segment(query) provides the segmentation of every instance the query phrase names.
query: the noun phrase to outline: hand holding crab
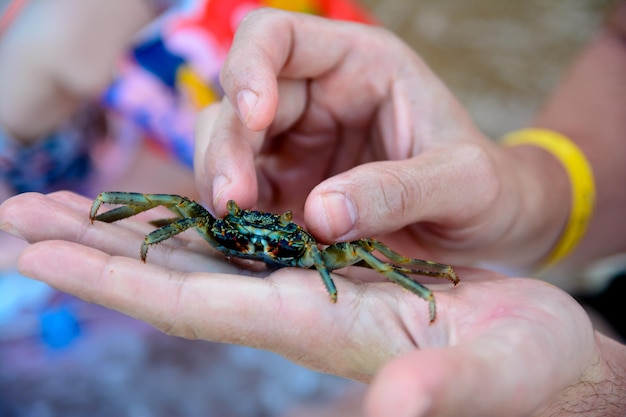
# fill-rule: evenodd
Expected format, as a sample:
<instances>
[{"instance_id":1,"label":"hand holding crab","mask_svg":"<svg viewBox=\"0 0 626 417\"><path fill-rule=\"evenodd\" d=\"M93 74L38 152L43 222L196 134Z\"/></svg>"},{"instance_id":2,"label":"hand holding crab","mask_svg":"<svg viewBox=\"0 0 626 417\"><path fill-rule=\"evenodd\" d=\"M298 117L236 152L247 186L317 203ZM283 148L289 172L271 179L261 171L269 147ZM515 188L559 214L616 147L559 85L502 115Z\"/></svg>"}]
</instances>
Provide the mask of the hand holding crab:
<instances>
[{"instance_id":1,"label":"hand holding crab","mask_svg":"<svg viewBox=\"0 0 626 417\"><path fill-rule=\"evenodd\" d=\"M459 415L454 410L465 410L472 403L472 414L485 416L524 415L555 396L573 380L587 383L605 372L595 342L607 343L603 336L594 334L586 314L570 296L538 280L508 278L492 272L462 269L463 284L455 288L437 285L437 320L433 326L424 325L425 304L412 293L389 283L359 282L361 267L345 271L350 279L335 280L341 300L334 306L326 297L310 295L320 291L319 272L298 268L286 268L273 271L264 279L206 254L206 242L192 233L181 234L179 239L167 239L157 246L147 264L138 259L138 245L148 231L144 220L135 217L109 224L89 221L90 200L66 192L47 195L22 194L0 204L0 227L33 243L21 256L19 267L24 273L80 297L139 318L172 335L241 344L271 350L311 368L367 382L373 381L371 396L389 407L375 415L397 414L394 407L402 407L402 398L425 399L443 415ZM407 389L414 395L403 396Z\"/></svg>"},{"instance_id":2,"label":"hand holding crab","mask_svg":"<svg viewBox=\"0 0 626 417\"><path fill-rule=\"evenodd\" d=\"M198 190L214 215L225 215L227 200L234 200L243 208L255 207L277 213L302 206L304 213L296 213L319 242L326 244L392 234L403 246L386 239L388 245L401 247L404 253L427 253L427 257L457 264L482 260L528 265L536 262L548 252L561 229L537 222L546 216L545 199L521 201L519 196L543 196L542 191L533 189L542 182L531 176L522 163L479 131L459 102L410 48L384 29L270 10L254 11L241 23L220 77L226 98L199 114L194 165ZM556 173L532 172L537 175L559 176L558 165ZM532 207L536 212L520 212L525 207Z\"/></svg>"}]
</instances>

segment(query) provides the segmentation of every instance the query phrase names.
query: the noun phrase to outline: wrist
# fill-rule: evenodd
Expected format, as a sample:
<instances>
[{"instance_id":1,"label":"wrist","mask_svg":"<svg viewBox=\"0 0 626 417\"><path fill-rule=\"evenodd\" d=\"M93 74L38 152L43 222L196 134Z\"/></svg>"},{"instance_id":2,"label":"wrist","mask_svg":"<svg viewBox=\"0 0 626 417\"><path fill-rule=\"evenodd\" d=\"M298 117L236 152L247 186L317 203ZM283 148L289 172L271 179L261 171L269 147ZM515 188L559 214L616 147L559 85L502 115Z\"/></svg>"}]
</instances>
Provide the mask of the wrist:
<instances>
[{"instance_id":1,"label":"wrist","mask_svg":"<svg viewBox=\"0 0 626 417\"><path fill-rule=\"evenodd\" d=\"M561 185L558 190L568 189L569 193L568 199L555 198L554 194L544 195L547 208L562 206L562 201L569 201L568 207L567 220L556 241L545 257L540 262L540 273L559 263L573 252L585 234L592 216L595 204L595 185L593 171L587 158L574 141L555 131L537 128L530 128L510 133L504 137L503 143L508 147L529 146L539 148L550 156L552 160L557 162L566 178L567 186L562 186L563 181L558 181ZM555 176L549 175L542 178L541 184L552 184L555 180ZM533 199L533 193L522 193L528 198ZM549 223L548 226L562 224L558 218L556 223ZM547 230L552 232L554 227Z\"/></svg>"},{"instance_id":2,"label":"wrist","mask_svg":"<svg viewBox=\"0 0 626 417\"><path fill-rule=\"evenodd\" d=\"M501 149L507 156L502 160L506 170L510 172L510 187L515 195L513 199L517 204L517 208L513 210L515 216L509 233L512 249L516 254L514 261L514 266L532 269L537 268L550 252L558 241L566 225L569 213L570 198L569 182L565 171L557 159L540 147L529 145L520 145Z\"/></svg>"},{"instance_id":3,"label":"wrist","mask_svg":"<svg viewBox=\"0 0 626 417\"><path fill-rule=\"evenodd\" d=\"M626 409L626 346L601 334L596 332L596 343L598 354L598 358L590 364L578 380L564 389L558 399L534 416L549 416L554 417L575 415L581 417L618 417L623 416Z\"/></svg>"}]
</instances>

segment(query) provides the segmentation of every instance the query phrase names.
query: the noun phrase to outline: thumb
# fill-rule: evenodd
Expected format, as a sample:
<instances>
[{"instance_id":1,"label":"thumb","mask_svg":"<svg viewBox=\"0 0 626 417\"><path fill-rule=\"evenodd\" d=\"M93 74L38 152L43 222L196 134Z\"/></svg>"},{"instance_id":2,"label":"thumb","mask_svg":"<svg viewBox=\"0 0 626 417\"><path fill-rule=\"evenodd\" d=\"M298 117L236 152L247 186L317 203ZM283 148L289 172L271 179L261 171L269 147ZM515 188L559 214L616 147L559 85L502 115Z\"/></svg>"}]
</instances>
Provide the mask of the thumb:
<instances>
[{"instance_id":1,"label":"thumb","mask_svg":"<svg viewBox=\"0 0 626 417\"><path fill-rule=\"evenodd\" d=\"M525 415L542 404L551 393L542 391L543 385L540 376L536 382L532 375L524 377L528 370L521 369L512 373L510 368L516 367L515 362L508 362L506 367L497 359L515 360L513 353L501 354L506 351L511 352L515 350L508 346L500 346L501 352L491 352L492 356L484 353L491 350L483 345L480 350L457 346L444 348L417 350L395 359L385 365L376 376L370 385L365 402L366 414L371 417L387 416L408 417L437 416L437 417L467 415L478 416L518 416Z\"/></svg>"},{"instance_id":2,"label":"thumb","mask_svg":"<svg viewBox=\"0 0 626 417\"><path fill-rule=\"evenodd\" d=\"M416 222L426 221L450 228L470 228L492 205L499 191L499 180L495 166L487 152L478 145L470 144L453 144L430 148L414 158L397 161L378 161L362 165L329 179L318 185L310 194L305 205L305 217L308 229L321 241L331 242L355 239L389 233Z\"/></svg>"}]
</instances>

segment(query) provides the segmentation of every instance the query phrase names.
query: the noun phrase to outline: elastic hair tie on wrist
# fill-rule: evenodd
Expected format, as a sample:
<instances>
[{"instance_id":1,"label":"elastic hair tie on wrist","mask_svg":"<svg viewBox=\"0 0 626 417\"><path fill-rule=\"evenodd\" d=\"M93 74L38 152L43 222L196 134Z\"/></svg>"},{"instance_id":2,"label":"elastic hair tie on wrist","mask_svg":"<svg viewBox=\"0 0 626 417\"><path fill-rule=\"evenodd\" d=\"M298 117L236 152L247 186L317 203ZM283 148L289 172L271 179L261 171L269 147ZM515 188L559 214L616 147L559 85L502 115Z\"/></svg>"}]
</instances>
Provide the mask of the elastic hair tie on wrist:
<instances>
[{"instance_id":1,"label":"elastic hair tie on wrist","mask_svg":"<svg viewBox=\"0 0 626 417\"><path fill-rule=\"evenodd\" d=\"M553 155L563 166L569 179L572 199L569 218L559 240L542 263L540 269L544 270L555 265L572 252L584 235L592 216L595 202L595 187L592 169L587 159L581 150L572 140L557 132L545 129L529 128L513 132L504 136L501 143L505 146L533 145L541 148Z\"/></svg>"}]
</instances>

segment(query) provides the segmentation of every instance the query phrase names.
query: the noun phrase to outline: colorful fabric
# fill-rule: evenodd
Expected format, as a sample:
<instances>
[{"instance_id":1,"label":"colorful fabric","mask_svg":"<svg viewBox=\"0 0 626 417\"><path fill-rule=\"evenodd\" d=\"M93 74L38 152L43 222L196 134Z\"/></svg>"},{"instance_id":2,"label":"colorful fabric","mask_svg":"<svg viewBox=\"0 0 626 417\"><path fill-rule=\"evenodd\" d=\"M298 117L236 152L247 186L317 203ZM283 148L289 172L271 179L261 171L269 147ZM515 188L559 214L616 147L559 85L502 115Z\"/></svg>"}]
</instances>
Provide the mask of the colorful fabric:
<instances>
[{"instance_id":1,"label":"colorful fabric","mask_svg":"<svg viewBox=\"0 0 626 417\"><path fill-rule=\"evenodd\" d=\"M86 106L79 111L59 129L30 146L25 146L17 142L10 137L0 128L0 181L11 193L19 193L31 191L48 192L64 189L70 189L80 192L86 192L91 178L90 174L94 165L92 159L92 150L98 141L104 137L106 128L101 110L93 106Z\"/></svg>"}]
</instances>

